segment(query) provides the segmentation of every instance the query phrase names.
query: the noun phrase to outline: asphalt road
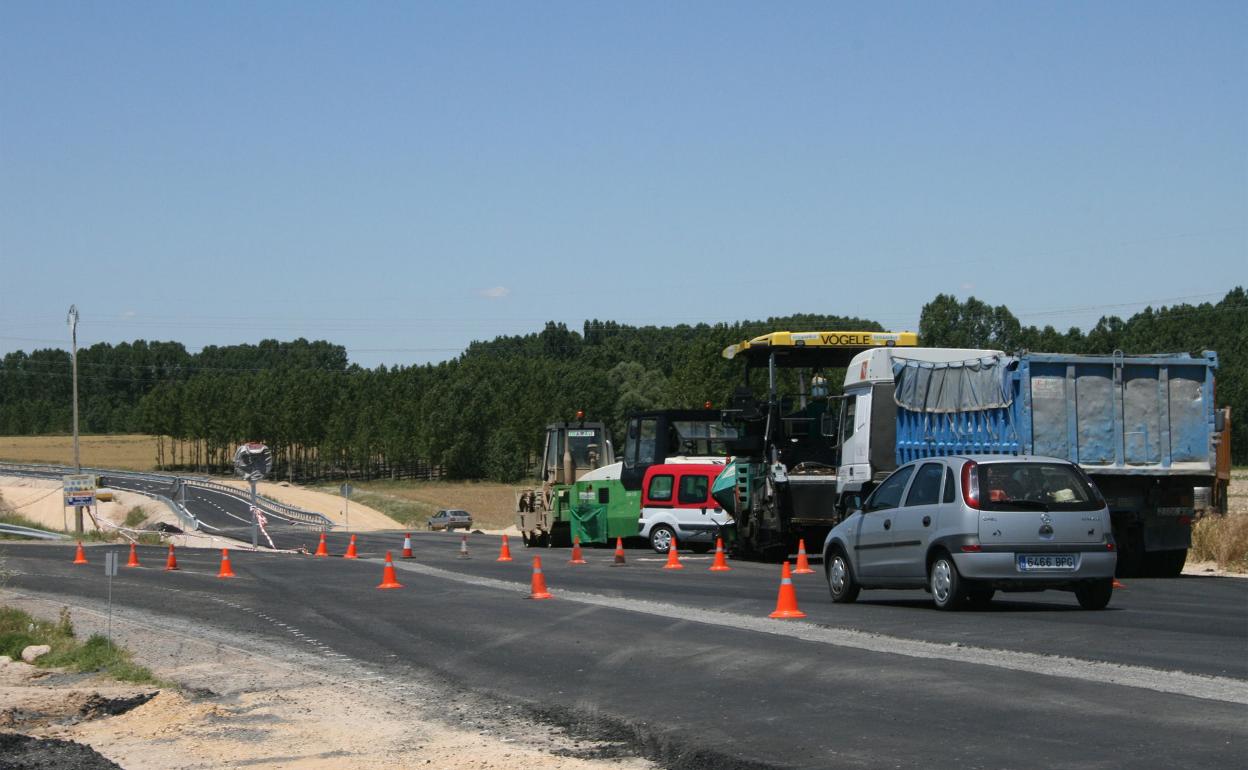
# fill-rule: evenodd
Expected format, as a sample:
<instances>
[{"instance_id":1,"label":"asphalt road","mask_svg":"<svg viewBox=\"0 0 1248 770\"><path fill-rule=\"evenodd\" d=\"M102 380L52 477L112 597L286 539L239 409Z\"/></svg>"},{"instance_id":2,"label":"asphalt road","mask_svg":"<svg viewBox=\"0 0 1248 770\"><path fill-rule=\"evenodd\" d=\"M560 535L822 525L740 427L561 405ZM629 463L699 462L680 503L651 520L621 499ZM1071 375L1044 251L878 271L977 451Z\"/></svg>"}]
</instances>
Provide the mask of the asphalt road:
<instances>
[{"instance_id":1,"label":"asphalt road","mask_svg":"<svg viewBox=\"0 0 1248 770\"><path fill-rule=\"evenodd\" d=\"M459 534L413 533L416 559L397 563L403 590L377 591L383 551L400 552L402 533L359 535L360 561L268 553L231 554L238 581L217 580L217 552L180 550L181 573L126 569L114 587L114 601L149 612L193 618L200 623L359 660L398 678L428 673L571 728L620 735L637 751L672 767L927 767L938 763L972 767L1241 767L1248 750L1248 580L1212 578L1130 581L1104 612L1082 612L1071 595L1052 592L1001 597L985 612L939 613L919 593L866 591L857 605L831 605L821 574L795 578L805 621L770 621L779 576L773 566L734 562L731 573L708 573L709 557L686 557L687 569L671 573L653 553L631 549L626 567L610 567L611 551L590 548L588 565L570 566L566 550L541 550L553 601L525 600L532 553L516 543L513 563L496 563L498 538L472 535L469 559L458 559ZM69 546L23 545L5 548L13 589L98 601L105 591L96 566L72 567ZM315 534L290 531L279 545L315 547ZM161 564L164 551L144 547L144 563ZM329 536L332 554L345 551L346 534Z\"/></svg>"}]
</instances>

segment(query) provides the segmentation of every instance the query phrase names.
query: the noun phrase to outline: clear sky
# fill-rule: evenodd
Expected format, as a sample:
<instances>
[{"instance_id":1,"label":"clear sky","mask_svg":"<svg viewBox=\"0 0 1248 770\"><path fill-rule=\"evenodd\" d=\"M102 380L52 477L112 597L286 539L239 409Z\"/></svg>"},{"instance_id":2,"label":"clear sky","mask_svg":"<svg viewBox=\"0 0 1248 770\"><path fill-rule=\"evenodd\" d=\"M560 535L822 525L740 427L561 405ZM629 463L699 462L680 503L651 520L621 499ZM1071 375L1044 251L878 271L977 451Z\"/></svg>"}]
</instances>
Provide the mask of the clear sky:
<instances>
[{"instance_id":1,"label":"clear sky","mask_svg":"<svg viewBox=\"0 0 1248 770\"><path fill-rule=\"evenodd\" d=\"M1248 283L1248 2L843 3L627 2L59 2L0 1L0 351L66 344L65 310L75 302L81 311L80 342L173 338L191 347L301 336L339 341L362 364L421 362L454 356L469 340L539 330L543 321L597 318L647 324L750 319L798 312L859 314L896 329L916 328L920 306L941 291L1007 305L1026 323L1087 326L1104 312L1125 316L1149 303L1215 300L1232 285Z\"/></svg>"}]
</instances>

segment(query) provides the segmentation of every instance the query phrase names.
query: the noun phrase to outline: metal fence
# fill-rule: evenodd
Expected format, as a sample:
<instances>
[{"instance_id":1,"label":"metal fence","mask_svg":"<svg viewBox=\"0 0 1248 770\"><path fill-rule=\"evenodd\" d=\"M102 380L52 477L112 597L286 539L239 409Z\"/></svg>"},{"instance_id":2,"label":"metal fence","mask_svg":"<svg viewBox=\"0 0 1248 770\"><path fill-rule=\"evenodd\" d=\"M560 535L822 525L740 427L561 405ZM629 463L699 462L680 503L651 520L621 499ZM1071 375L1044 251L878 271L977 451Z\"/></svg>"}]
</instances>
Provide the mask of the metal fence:
<instances>
[{"instance_id":1,"label":"metal fence","mask_svg":"<svg viewBox=\"0 0 1248 770\"><path fill-rule=\"evenodd\" d=\"M167 485L171 493L176 493L180 485L210 489L229 494L245 501L249 500L249 493L245 490L206 479L166 474L83 467L81 472L104 476L131 479ZM333 522L322 514L297 507L257 494L257 508L290 520L292 525L328 529L334 526ZM0 474L23 475L40 477L57 476L77 472L71 467L43 464L25 464L0 462ZM144 490L130 489L126 491L143 495L160 501L172 510L187 529L199 530L199 520L186 509L184 505L168 496Z\"/></svg>"}]
</instances>

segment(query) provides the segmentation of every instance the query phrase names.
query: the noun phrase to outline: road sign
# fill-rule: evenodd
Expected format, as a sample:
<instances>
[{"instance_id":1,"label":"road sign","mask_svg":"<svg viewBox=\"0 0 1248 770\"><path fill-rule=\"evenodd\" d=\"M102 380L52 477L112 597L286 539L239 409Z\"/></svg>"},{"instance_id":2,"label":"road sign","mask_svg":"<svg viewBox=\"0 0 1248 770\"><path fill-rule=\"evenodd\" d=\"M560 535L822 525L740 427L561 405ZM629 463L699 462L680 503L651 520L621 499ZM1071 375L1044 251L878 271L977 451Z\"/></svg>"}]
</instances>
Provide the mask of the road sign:
<instances>
[{"instance_id":1,"label":"road sign","mask_svg":"<svg viewBox=\"0 0 1248 770\"><path fill-rule=\"evenodd\" d=\"M108 551L105 556L105 575L111 577L118 574L118 553L115 551Z\"/></svg>"},{"instance_id":2,"label":"road sign","mask_svg":"<svg viewBox=\"0 0 1248 770\"><path fill-rule=\"evenodd\" d=\"M93 506L95 502L96 479L94 475L88 474L71 474L63 476L63 488L64 502L65 506L78 507Z\"/></svg>"},{"instance_id":3,"label":"road sign","mask_svg":"<svg viewBox=\"0 0 1248 770\"><path fill-rule=\"evenodd\" d=\"M353 487L348 481L340 486L340 492L344 497L348 497L354 492Z\"/></svg>"}]
</instances>

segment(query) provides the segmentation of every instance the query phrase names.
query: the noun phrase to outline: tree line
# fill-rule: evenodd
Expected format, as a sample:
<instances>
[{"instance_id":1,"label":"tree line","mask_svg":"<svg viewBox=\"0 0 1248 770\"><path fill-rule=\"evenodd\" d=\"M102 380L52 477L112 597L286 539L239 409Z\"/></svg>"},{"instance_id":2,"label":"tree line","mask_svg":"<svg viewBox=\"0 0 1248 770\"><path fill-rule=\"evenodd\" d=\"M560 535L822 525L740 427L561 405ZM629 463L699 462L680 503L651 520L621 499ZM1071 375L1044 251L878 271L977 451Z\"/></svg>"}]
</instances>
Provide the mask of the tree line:
<instances>
[{"instance_id":1,"label":"tree line","mask_svg":"<svg viewBox=\"0 0 1248 770\"><path fill-rule=\"evenodd\" d=\"M242 440L262 440L275 450L276 475L293 479L402 476L434 467L452 478L490 478L510 482L523 476L534 453L540 450L545 424L585 411L588 419L606 422L619 438L627 413L648 408L696 408L708 401L720 406L740 381L742 364L721 358L723 347L772 330L856 329L882 331L880 324L866 319L821 315L798 315L751 322L641 327L594 319L578 330L551 321L539 332L472 343L458 358L435 364L365 368L350 363L345 348L323 341L264 341L256 345L212 346L192 354L177 342L102 343L79 350L80 428L85 433L148 433L159 436L156 463L165 468L227 471L234 447ZM1232 405L1237 415L1233 445L1238 463L1248 459L1248 296L1238 287L1218 302L1147 309L1125 320L1108 316L1088 331L1022 325L1006 307L940 295L923 307L919 331L923 345L1078 353L1219 351L1218 402ZM0 434L68 433L71 428L70 356L66 350L43 349L6 354L0 367Z\"/></svg>"}]
</instances>

